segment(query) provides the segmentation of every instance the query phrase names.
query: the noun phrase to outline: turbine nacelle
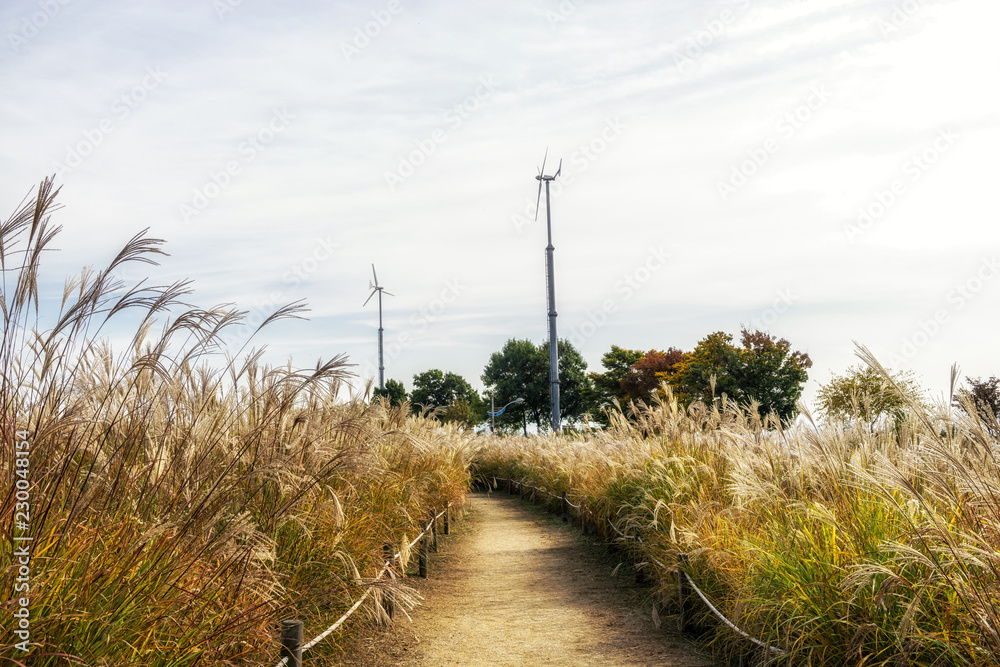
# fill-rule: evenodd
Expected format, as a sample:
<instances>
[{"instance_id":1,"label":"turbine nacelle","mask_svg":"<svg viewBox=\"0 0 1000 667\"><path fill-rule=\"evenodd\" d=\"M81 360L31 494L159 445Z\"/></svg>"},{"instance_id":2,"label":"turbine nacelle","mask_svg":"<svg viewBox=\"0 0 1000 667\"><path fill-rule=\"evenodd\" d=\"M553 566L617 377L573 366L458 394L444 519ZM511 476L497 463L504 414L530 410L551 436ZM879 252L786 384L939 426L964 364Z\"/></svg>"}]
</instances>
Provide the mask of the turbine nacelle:
<instances>
[{"instance_id":1,"label":"turbine nacelle","mask_svg":"<svg viewBox=\"0 0 1000 667\"><path fill-rule=\"evenodd\" d=\"M547 148L543 158L543 162L542 166L539 170L538 174L535 178L539 181L539 187L536 202L536 206L535 221L537 221L538 209L540 202L540 198L543 182L550 182L556 179L561 173L561 169L562 159L560 159L559 166L556 173L554 175L548 176L544 175L545 164L547 159Z\"/></svg>"},{"instance_id":2,"label":"turbine nacelle","mask_svg":"<svg viewBox=\"0 0 1000 667\"><path fill-rule=\"evenodd\" d=\"M374 263L372 266L373 272L373 280L369 280L369 289L372 290L369 296L364 303L363 308L377 292L383 293L390 296L395 296L394 294L387 291L383 287L378 284L377 274L375 271Z\"/></svg>"}]
</instances>

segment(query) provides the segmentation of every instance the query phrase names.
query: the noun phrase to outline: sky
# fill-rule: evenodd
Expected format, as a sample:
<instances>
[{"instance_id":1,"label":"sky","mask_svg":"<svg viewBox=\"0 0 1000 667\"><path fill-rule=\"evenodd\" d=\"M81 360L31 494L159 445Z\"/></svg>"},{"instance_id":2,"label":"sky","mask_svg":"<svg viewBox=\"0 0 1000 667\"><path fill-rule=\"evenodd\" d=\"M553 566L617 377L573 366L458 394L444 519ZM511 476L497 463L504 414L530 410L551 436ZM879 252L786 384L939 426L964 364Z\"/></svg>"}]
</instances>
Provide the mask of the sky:
<instances>
[{"instance_id":1,"label":"sky","mask_svg":"<svg viewBox=\"0 0 1000 667\"><path fill-rule=\"evenodd\" d=\"M810 404L819 386L857 363L856 342L894 370L911 370L933 398L945 395L953 362L965 377L1000 375L995 345L1000 251L996 178L1000 141L1000 52L995 33L1000 7L996 0L542 0L535 2L172 0L5 0L0 6L0 110L0 215L6 217L50 174L62 188L53 222L63 226L41 286L55 308L66 276L107 262L139 230L167 241L160 267L135 266L122 272L124 280L193 280L196 305L237 304L254 324L285 302L306 301L309 320L273 323L256 337L271 363L305 366L346 353L359 386L377 375L378 300L367 303L373 263L384 289L385 374L412 389L412 375L435 368L460 374L479 389L484 366L509 338L546 341L544 192L537 222L538 169L552 175L551 206L558 333L578 347L594 372L610 347L690 350L709 333L755 327L787 340L814 361L803 397ZM228 337L234 350L244 343L249 327Z\"/></svg>"}]
</instances>

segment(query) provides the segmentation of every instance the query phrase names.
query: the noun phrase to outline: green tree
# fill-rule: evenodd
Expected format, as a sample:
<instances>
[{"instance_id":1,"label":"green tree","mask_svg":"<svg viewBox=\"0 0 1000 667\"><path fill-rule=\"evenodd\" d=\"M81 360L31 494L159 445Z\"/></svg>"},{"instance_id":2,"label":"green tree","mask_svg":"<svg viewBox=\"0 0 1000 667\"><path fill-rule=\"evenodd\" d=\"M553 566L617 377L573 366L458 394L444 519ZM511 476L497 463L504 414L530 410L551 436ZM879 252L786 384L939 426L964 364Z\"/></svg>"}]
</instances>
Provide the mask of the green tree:
<instances>
[{"instance_id":1,"label":"green tree","mask_svg":"<svg viewBox=\"0 0 1000 667\"><path fill-rule=\"evenodd\" d=\"M896 372L888 371L891 383L883 374L868 366L853 366L843 376L833 375L829 382L821 386L817 394L819 414L826 419L839 419L851 422L864 422L872 431L881 419L888 418L897 423L901 421L910 402L923 403L922 391L910 372Z\"/></svg>"},{"instance_id":2,"label":"green tree","mask_svg":"<svg viewBox=\"0 0 1000 667\"><path fill-rule=\"evenodd\" d=\"M560 420L574 424L582 422L586 415L595 411L593 384L586 372L587 364L582 355L570 342L564 339L559 339L557 344L560 397ZM547 340L538 350L545 361L546 394L548 394L548 370L549 344Z\"/></svg>"},{"instance_id":3,"label":"green tree","mask_svg":"<svg viewBox=\"0 0 1000 667\"><path fill-rule=\"evenodd\" d=\"M486 410L486 406L481 397L476 393L474 401L467 398L460 398L446 408L441 417L442 421L464 424L469 428L473 428L482 423L487 417Z\"/></svg>"},{"instance_id":4,"label":"green tree","mask_svg":"<svg viewBox=\"0 0 1000 667\"><path fill-rule=\"evenodd\" d=\"M694 351L685 355L674 367L674 372L666 376L679 399L687 403L699 400L710 405L713 399L724 394L740 404L748 404L753 400L759 403L758 412L762 417L773 412L784 421L790 420L797 412L796 403L800 397L812 362L807 354L792 350L789 342L760 331L741 329L741 346L732 345L732 336L723 332L715 332L699 342Z\"/></svg>"},{"instance_id":5,"label":"green tree","mask_svg":"<svg viewBox=\"0 0 1000 667\"><path fill-rule=\"evenodd\" d=\"M712 400L724 393L736 401L743 398L732 372L738 365L738 351L732 344L732 336L723 332L715 332L700 341L692 352L685 354L681 361L676 364L673 372L666 378L674 390L675 395L681 403L688 404L699 401L711 406Z\"/></svg>"},{"instance_id":6,"label":"green tree","mask_svg":"<svg viewBox=\"0 0 1000 667\"><path fill-rule=\"evenodd\" d=\"M482 376L482 380L488 391L494 394L497 408L519 397L524 398L524 403L518 406L525 431L527 418L533 420L540 432L548 429L550 409L548 343L536 347L531 341L510 339L500 351L492 354ZM558 340L560 383L560 412L562 418L572 423L581 419L584 414L592 409L593 386L586 374L586 363L578 350L565 340ZM497 418L497 428L510 429L518 412L510 411L510 417L506 414Z\"/></svg>"},{"instance_id":7,"label":"green tree","mask_svg":"<svg viewBox=\"0 0 1000 667\"><path fill-rule=\"evenodd\" d=\"M407 400L407 393L404 386L401 382L391 379L386 381L384 388L375 388L372 394L373 398L385 397L391 406L396 406L400 405Z\"/></svg>"},{"instance_id":8,"label":"green tree","mask_svg":"<svg viewBox=\"0 0 1000 667\"><path fill-rule=\"evenodd\" d=\"M980 422L994 438L1000 437L1000 423L998 419L1000 415L1000 379L992 375L988 380L965 378L970 387L959 389L955 398L955 403L958 407L971 416L977 417Z\"/></svg>"},{"instance_id":9,"label":"green tree","mask_svg":"<svg viewBox=\"0 0 1000 667\"><path fill-rule=\"evenodd\" d=\"M742 346L739 350L739 361L733 374L741 391L747 400L752 399L760 403L759 412L762 417L773 412L783 421L790 421L798 413L797 404L808 376L807 370L813 365L807 353L792 351L789 341L776 338L764 332L742 329L741 334Z\"/></svg>"},{"instance_id":10,"label":"green tree","mask_svg":"<svg viewBox=\"0 0 1000 667\"><path fill-rule=\"evenodd\" d=\"M605 371L601 373L593 372L589 374L594 390L589 402L598 413L593 416L603 423L607 423L603 411L611 407L616 398L621 405L628 401L628 397L622 387L622 381L632 370L632 366L644 356L641 350L632 350L613 345L610 351L604 354L601 361Z\"/></svg>"},{"instance_id":11,"label":"green tree","mask_svg":"<svg viewBox=\"0 0 1000 667\"><path fill-rule=\"evenodd\" d=\"M444 408L438 417L445 422L463 422L470 426L480 423L485 416L482 400L479 395L464 378L456 374L435 369L431 369L422 373L415 374L413 378L413 390L410 397L411 409L415 414L427 407Z\"/></svg>"},{"instance_id":12,"label":"green tree","mask_svg":"<svg viewBox=\"0 0 1000 667\"><path fill-rule=\"evenodd\" d=\"M510 430L521 425L526 435L526 422L529 417L541 428L542 415L546 414L548 403L548 359L541 356L536 346L529 340L509 339L500 351L492 354L481 378L488 392L494 396L494 402L497 409L519 397L524 398L524 403L496 418L496 425L499 430Z\"/></svg>"}]
</instances>

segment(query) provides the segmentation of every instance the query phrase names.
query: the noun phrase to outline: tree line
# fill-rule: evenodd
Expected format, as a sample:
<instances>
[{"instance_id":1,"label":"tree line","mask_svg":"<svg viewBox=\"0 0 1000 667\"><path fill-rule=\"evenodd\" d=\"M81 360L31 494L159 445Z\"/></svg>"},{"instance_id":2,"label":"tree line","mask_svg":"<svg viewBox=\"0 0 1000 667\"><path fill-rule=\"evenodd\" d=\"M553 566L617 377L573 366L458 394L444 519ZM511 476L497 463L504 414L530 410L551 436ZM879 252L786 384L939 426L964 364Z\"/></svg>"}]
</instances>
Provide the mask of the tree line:
<instances>
[{"instance_id":1,"label":"tree line","mask_svg":"<svg viewBox=\"0 0 1000 667\"><path fill-rule=\"evenodd\" d=\"M558 340L561 421L570 428L586 421L607 425L609 412L633 404L649 404L668 387L683 408L697 401L710 406L725 398L757 411L761 419L771 414L787 424L799 414L798 403L812 364L809 354L793 349L789 341L758 330L741 329L739 340L721 330L705 337L689 352L676 348L640 350L614 346L601 357L602 372L587 372L587 364L580 352L567 340ZM432 410L440 420L474 427L493 423L500 432L524 431L531 422L540 433L549 429L549 343L535 344L529 340L509 339L500 350L492 354L481 376L485 390L482 395L458 374L434 369L413 375L413 390L408 394L400 381L388 380L385 388L373 393L397 405L408 402L413 413ZM868 366L854 366L819 387L816 410L822 418L873 428L888 422L899 424L908 406L927 403L922 390L911 372L878 370ZM966 377L967 386L954 392L953 405L970 414L977 414L994 436L1000 436L1000 381L995 376L985 379ZM491 420L490 411L497 411L519 398L524 399Z\"/></svg>"},{"instance_id":2,"label":"tree line","mask_svg":"<svg viewBox=\"0 0 1000 667\"><path fill-rule=\"evenodd\" d=\"M811 362L807 354L793 350L789 342L762 332L743 329L738 343L726 332L716 332L699 341L693 350L685 352L677 348L637 350L613 346L602 358L602 372L588 372L584 357L568 340L558 340L561 419L564 425L576 426L587 420L606 423L606 411L633 401L650 403L665 382L684 405L699 401L710 404L724 395L742 404L754 405L762 416L773 412L784 421L794 417ZM495 418L497 428L505 431L524 430L532 422L540 433L548 429L549 399L549 342L538 345L529 340L511 339L488 360L481 377L485 390L481 396L463 377L436 368L414 375L410 394L399 380L389 380L384 389L374 391L396 405L408 401L414 413L434 408L440 420L477 426L488 421L492 403L496 410L520 397L524 400Z\"/></svg>"}]
</instances>

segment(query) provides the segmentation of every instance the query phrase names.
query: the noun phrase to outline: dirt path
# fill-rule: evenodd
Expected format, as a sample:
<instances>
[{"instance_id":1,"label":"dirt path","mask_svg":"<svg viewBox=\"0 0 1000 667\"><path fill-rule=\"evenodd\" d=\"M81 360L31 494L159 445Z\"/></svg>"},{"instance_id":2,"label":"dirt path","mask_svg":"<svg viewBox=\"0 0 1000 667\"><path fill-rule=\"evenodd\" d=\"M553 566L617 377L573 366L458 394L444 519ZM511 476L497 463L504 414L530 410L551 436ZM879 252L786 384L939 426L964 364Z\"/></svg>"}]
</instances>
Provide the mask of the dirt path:
<instances>
[{"instance_id":1,"label":"dirt path","mask_svg":"<svg viewBox=\"0 0 1000 667\"><path fill-rule=\"evenodd\" d=\"M349 664L362 666L403 665L416 666L469 665L569 665L702 667L714 664L683 638L655 629L649 614L640 609L641 599L628 576L610 577L615 564L602 549L548 516L527 510L506 495L472 494L469 516L453 525L453 536L440 538L441 551L431 556L431 578L410 580L424 597L423 605L411 612L412 623L399 615L393 630L361 642Z\"/></svg>"}]
</instances>

